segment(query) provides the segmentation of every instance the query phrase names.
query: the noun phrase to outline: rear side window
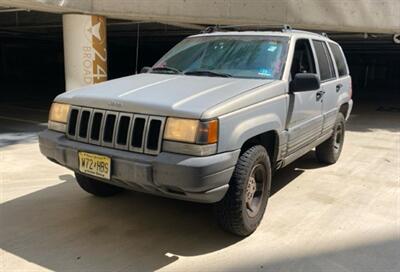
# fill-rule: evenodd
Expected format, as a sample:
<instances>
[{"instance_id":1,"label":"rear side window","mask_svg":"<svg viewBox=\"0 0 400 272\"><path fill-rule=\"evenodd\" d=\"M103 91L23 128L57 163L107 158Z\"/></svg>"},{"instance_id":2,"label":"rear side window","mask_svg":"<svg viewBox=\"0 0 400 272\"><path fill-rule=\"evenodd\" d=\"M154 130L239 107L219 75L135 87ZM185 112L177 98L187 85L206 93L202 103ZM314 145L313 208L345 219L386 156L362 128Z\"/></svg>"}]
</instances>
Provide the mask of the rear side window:
<instances>
[{"instance_id":1,"label":"rear side window","mask_svg":"<svg viewBox=\"0 0 400 272\"><path fill-rule=\"evenodd\" d=\"M328 49L325 42L313 40L314 47L316 52L318 62L320 71L320 77L321 81L325 81L336 77L331 57L330 57Z\"/></svg>"},{"instance_id":2,"label":"rear side window","mask_svg":"<svg viewBox=\"0 0 400 272\"><path fill-rule=\"evenodd\" d=\"M340 77L348 75L348 70L346 65L345 58L339 46L338 45L333 43L329 43L329 46L333 54L336 64L338 71Z\"/></svg>"}]
</instances>

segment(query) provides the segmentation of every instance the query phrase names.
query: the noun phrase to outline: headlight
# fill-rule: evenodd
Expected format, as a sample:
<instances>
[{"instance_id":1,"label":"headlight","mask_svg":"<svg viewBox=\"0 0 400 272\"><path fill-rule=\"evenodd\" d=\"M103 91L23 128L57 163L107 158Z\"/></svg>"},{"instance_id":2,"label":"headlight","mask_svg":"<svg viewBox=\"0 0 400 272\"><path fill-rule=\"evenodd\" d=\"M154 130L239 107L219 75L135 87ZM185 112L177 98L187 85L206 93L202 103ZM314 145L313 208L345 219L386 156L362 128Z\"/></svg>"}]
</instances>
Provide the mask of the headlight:
<instances>
[{"instance_id":1,"label":"headlight","mask_svg":"<svg viewBox=\"0 0 400 272\"><path fill-rule=\"evenodd\" d=\"M202 121L192 119L168 118L166 124L164 136L165 140L175 141L188 143L205 144L215 144L218 140L218 120L213 120L204 122Z\"/></svg>"},{"instance_id":2,"label":"headlight","mask_svg":"<svg viewBox=\"0 0 400 272\"><path fill-rule=\"evenodd\" d=\"M49 121L52 121L62 123L67 123L68 114L69 112L70 106L69 104L53 103L50 110L49 117Z\"/></svg>"},{"instance_id":3,"label":"headlight","mask_svg":"<svg viewBox=\"0 0 400 272\"><path fill-rule=\"evenodd\" d=\"M164 135L164 139L168 140L184 142L193 143L195 143L196 139L197 129L198 129L199 121L197 120L188 119L168 118L167 121Z\"/></svg>"},{"instance_id":4,"label":"headlight","mask_svg":"<svg viewBox=\"0 0 400 272\"><path fill-rule=\"evenodd\" d=\"M48 126L49 129L61 132L66 132L66 124L67 122L70 105L66 104L58 103L53 103L50 109L49 117Z\"/></svg>"},{"instance_id":5,"label":"headlight","mask_svg":"<svg viewBox=\"0 0 400 272\"><path fill-rule=\"evenodd\" d=\"M217 150L218 134L218 120L202 121L192 119L168 118L166 124L164 135L163 151L185 154L197 156L206 156L215 154Z\"/></svg>"}]
</instances>

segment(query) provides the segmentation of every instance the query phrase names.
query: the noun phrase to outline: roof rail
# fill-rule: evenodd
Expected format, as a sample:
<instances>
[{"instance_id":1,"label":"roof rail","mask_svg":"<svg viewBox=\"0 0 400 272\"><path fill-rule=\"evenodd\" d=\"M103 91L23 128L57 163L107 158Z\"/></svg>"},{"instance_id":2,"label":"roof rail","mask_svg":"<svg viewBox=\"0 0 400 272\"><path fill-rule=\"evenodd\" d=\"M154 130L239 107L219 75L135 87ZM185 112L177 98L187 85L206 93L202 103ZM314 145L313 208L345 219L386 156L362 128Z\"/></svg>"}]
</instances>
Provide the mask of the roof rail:
<instances>
[{"instance_id":1,"label":"roof rail","mask_svg":"<svg viewBox=\"0 0 400 272\"><path fill-rule=\"evenodd\" d=\"M270 25L252 24L249 24L245 25L221 25L209 26L202 30L201 33L210 33L218 31L228 31L255 30L260 31L263 30L272 30L285 32L290 31L292 30L291 26L287 24L281 25Z\"/></svg>"},{"instance_id":2,"label":"roof rail","mask_svg":"<svg viewBox=\"0 0 400 272\"><path fill-rule=\"evenodd\" d=\"M322 36L326 38L329 38L327 34L327 33L324 32L320 33L322 32L317 32L304 30L294 29L289 30L292 31L294 33L299 33L312 34L318 36Z\"/></svg>"},{"instance_id":3,"label":"roof rail","mask_svg":"<svg viewBox=\"0 0 400 272\"><path fill-rule=\"evenodd\" d=\"M247 25L219 25L209 26L202 30L201 33L211 33L215 32L242 31L247 31L251 30L258 31L279 31L283 32L304 33L318 35L320 35L326 38L329 38L327 34L328 33L322 32L323 33L304 30L294 29L289 25L287 24L281 25L267 25L253 24L249 24Z\"/></svg>"}]
</instances>

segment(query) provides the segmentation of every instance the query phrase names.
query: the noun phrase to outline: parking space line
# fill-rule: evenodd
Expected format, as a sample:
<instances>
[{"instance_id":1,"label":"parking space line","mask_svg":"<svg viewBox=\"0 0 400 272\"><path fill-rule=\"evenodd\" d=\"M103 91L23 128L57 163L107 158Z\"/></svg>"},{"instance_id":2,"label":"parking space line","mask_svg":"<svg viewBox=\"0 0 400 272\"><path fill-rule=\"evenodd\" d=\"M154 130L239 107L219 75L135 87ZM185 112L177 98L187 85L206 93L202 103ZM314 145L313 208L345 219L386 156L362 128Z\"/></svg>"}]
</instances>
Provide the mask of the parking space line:
<instances>
[{"instance_id":1,"label":"parking space line","mask_svg":"<svg viewBox=\"0 0 400 272\"><path fill-rule=\"evenodd\" d=\"M4 116L0 116L0 119L13 121L29 123L34 124L43 125L47 125L47 122L40 122L32 120L16 118Z\"/></svg>"}]
</instances>

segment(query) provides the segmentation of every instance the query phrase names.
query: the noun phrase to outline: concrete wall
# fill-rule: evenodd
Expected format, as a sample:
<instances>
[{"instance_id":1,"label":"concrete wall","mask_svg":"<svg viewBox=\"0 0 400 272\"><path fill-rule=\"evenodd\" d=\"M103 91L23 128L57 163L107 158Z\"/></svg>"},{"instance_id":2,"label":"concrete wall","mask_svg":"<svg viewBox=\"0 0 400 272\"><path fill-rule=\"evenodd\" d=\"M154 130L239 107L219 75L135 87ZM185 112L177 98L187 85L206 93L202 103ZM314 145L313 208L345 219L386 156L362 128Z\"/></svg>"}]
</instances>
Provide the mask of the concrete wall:
<instances>
[{"instance_id":1,"label":"concrete wall","mask_svg":"<svg viewBox=\"0 0 400 272\"><path fill-rule=\"evenodd\" d=\"M400 0L394 0L167 0L119 0L113 1L103 0L0 0L0 6L6 6L26 8L43 11L56 12L78 12L102 15L112 18L164 22L170 22L200 24L281 24L286 23L298 28L332 31L383 33L393 33L400 32Z\"/></svg>"}]
</instances>

